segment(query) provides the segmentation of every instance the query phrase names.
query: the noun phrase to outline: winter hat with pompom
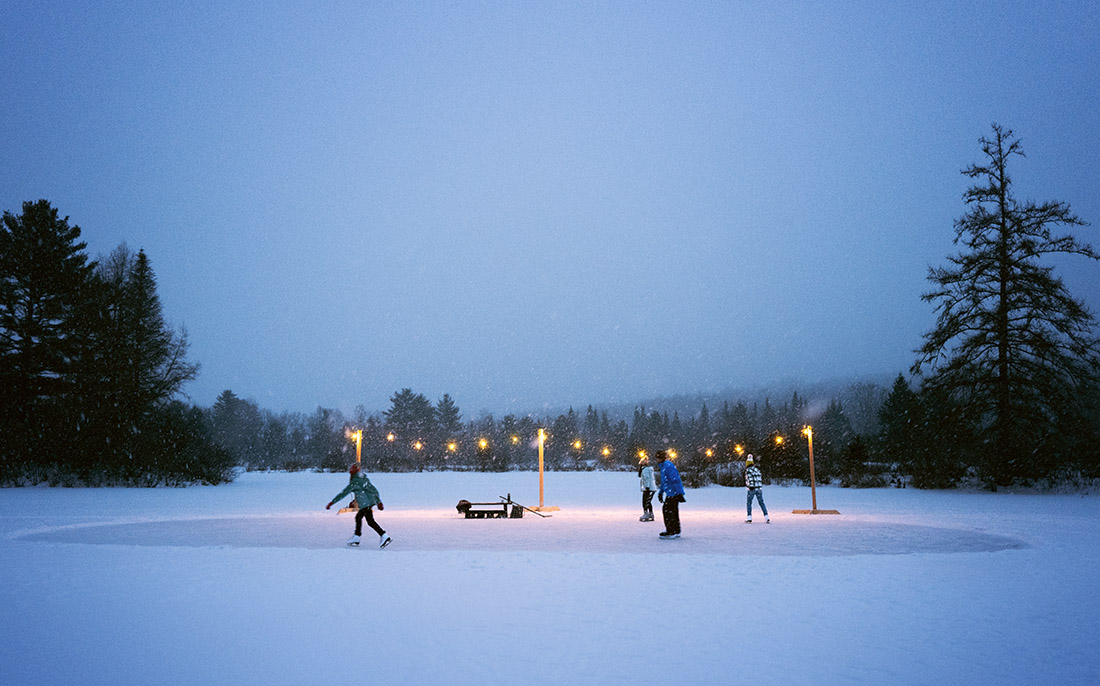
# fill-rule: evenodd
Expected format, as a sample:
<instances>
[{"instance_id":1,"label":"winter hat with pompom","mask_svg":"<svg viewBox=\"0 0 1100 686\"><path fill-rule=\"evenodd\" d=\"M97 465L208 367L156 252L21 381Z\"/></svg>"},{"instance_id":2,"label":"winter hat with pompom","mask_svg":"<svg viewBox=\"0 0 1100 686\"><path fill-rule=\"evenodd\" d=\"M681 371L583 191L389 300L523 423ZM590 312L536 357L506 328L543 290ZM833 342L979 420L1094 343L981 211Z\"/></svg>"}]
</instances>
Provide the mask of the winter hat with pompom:
<instances>
[{"instance_id":1,"label":"winter hat with pompom","mask_svg":"<svg viewBox=\"0 0 1100 686\"><path fill-rule=\"evenodd\" d=\"M746 458L746 465L750 465L754 464L754 457L752 454L748 454Z\"/></svg>"}]
</instances>

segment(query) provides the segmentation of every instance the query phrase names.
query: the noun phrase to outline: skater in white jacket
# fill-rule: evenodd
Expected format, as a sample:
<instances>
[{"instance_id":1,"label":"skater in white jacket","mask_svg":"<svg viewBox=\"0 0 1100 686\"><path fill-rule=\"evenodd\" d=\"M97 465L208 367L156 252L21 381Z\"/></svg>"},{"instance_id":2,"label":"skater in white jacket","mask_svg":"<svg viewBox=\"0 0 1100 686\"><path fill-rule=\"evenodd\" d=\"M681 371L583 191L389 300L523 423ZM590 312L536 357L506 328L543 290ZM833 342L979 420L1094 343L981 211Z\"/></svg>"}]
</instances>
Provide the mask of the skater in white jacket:
<instances>
[{"instance_id":1,"label":"skater in white jacket","mask_svg":"<svg viewBox=\"0 0 1100 686\"><path fill-rule=\"evenodd\" d=\"M643 512L639 520L643 522L650 522L654 521L654 517L652 505L652 500L657 488L655 476L653 467L649 463L648 457L643 457L640 463L639 468L640 487L642 494L642 502Z\"/></svg>"}]
</instances>

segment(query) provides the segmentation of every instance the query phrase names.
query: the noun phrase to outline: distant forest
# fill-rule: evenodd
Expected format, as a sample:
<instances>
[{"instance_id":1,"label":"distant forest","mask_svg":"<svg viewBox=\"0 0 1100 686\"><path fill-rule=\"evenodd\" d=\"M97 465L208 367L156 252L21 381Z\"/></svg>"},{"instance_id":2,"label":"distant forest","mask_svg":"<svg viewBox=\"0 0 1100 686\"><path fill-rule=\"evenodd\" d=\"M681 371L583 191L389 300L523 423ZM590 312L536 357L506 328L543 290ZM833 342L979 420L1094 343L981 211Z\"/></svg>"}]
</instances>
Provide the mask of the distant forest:
<instances>
[{"instance_id":1,"label":"distant forest","mask_svg":"<svg viewBox=\"0 0 1100 686\"><path fill-rule=\"evenodd\" d=\"M210 409L181 402L182 388L198 374L198 365L187 361L188 335L165 325L150 258L123 245L104 258L90 260L77 225L70 225L48 201L25 202L20 215L4 212L0 242L0 485L176 485L228 482L238 470L344 470L359 455L371 471L535 469L538 432L543 429L545 467L552 470L635 469L643 455L671 449L687 485L741 485L744 455L754 453L768 481L808 481L810 456L803 428L812 425L816 480L850 486L951 487L970 480L994 490L1000 485L1071 483L1100 478L1100 345L1093 316L1042 260L1053 253L1100 261L1100 255L1067 232L1084 224L1065 203L1018 201L1007 168L1022 147L1011 131L994 125L991 136L980 138L982 160L962 171L974 183L963 197L968 209L955 224L959 253L929 271L930 290L921 297L936 306L937 322L925 336L912 367L885 386L865 381L744 398L674 398L614 411L591 404L552 416L465 417L448 393L434 402L409 388L394 391L389 409L371 415L360 407L352 417L320 407L312 415L270 412L226 389Z\"/></svg>"},{"instance_id":2,"label":"distant forest","mask_svg":"<svg viewBox=\"0 0 1100 686\"><path fill-rule=\"evenodd\" d=\"M551 470L634 470L642 457L661 449L672 450L686 482L693 487L709 483L740 484L743 456L752 453L762 460L771 479L808 481L808 443L801 429L813 422L815 469L819 482L837 480L846 485L882 485L899 478L906 468L893 461L878 463L863 435L878 437L881 425L879 414L888 396L887 390L873 383L856 383L845 389L842 399L831 399L814 412L808 399L795 392L785 402L724 402L713 411L704 401L687 415L637 406L630 418L616 417L589 404L581 414L572 409L554 416L486 415L465 421L458 406L447 393L435 403L407 388L393 394L389 410L369 415L361 406L352 418L336 410L321 408L309 416L298 413L273 414L227 390L219 397L210 414L215 440L248 469L346 469L360 451L364 467L372 471L411 471L445 469L500 471L537 468L539 429L543 431L544 467ZM844 401L854 410L851 416L844 410Z\"/></svg>"}]
</instances>

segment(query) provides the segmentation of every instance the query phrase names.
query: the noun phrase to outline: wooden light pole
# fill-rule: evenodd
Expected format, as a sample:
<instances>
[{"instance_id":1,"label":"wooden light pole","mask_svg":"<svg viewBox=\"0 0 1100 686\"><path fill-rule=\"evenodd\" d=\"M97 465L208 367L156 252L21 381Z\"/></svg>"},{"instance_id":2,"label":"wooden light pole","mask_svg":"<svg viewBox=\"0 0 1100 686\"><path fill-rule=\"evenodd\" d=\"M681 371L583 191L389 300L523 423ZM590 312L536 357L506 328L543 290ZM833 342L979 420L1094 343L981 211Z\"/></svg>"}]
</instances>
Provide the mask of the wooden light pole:
<instances>
[{"instance_id":1,"label":"wooden light pole","mask_svg":"<svg viewBox=\"0 0 1100 686\"><path fill-rule=\"evenodd\" d=\"M813 446L813 433L812 426L806 425L802 432L807 436L808 442L809 461L811 482L812 502L812 509L817 511L816 496L816 483L814 467Z\"/></svg>"},{"instance_id":2,"label":"wooden light pole","mask_svg":"<svg viewBox=\"0 0 1100 686\"><path fill-rule=\"evenodd\" d=\"M356 463L361 465L361 456L362 428L346 435L349 440L354 439L356 443ZM341 514L347 512L357 512L359 508L357 503L354 499L349 505L350 506L339 509L337 513Z\"/></svg>"},{"instance_id":3,"label":"wooden light pole","mask_svg":"<svg viewBox=\"0 0 1100 686\"><path fill-rule=\"evenodd\" d=\"M553 506L545 506L544 501L544 456L545 430L542 428L538 428L538 451L539 473L539 506L534 510L539 511L558 511L560 508Z\"/></svg>"},{"instance_id":4,"label":"wooden light pole","mask_svg":"<svg viewBox=\"0 0 1100 686\"><path fill-rule=\"evenodd\" d=\"M808 439L809 460L812 500L812 510L794 510L793 514L841 514L836 510L818 510L816 500L816 483L814 469L813 444L813 430L811 425L805 425L802 432Z\"/></svg>"}]
</instances>

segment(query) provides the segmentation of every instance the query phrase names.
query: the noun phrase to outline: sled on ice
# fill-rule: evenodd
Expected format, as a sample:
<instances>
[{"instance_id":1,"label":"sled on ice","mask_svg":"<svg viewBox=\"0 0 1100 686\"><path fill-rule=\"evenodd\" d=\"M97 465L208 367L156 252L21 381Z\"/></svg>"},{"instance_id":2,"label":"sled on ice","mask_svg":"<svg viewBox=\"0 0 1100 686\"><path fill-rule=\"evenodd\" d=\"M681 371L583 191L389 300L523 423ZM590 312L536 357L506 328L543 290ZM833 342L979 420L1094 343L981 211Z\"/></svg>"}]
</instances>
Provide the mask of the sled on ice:
<instances>
[{"instance_id":1,"label":"sled on ice","mask_svg":"<svg viewBox=\"0 0 1100 686\"><path fill-rule=\"evenodd\" d=\"M511 498L509 493L507 496L500 496L500 502L471 502L464 499L459 501L455 508L467 519L498 518L522 518L525 512L531 512L541 517L552 516L544 514L515 502Z\"/></svg>"}]
</instances>

